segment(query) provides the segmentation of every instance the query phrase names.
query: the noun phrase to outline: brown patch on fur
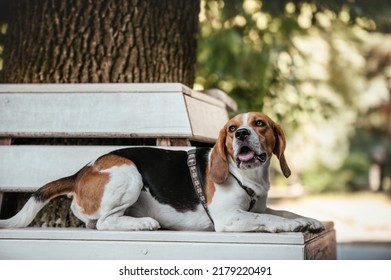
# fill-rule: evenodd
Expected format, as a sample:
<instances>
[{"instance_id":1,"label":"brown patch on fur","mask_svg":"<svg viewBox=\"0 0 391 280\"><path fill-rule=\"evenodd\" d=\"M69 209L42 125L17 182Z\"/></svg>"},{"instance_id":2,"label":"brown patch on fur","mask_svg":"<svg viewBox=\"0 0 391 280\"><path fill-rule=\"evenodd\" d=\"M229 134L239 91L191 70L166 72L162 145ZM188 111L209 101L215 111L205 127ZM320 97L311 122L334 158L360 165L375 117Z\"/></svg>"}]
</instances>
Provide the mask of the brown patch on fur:
<instances>
[{"instance_id":1,"label":"brown patch on fur","mask_svg":"<svg viewBox=\"0 0 391 280\"><path fill-rule=\"evenodd\" d=\"M277 124L274 125L274 130L276 137L276 144L274 149L273 152L278 158L280 163L280 167L285 177L287 178L291 175L291 171L286 161L284 154L285 149L286 145L286 141L285 136L281 127Z\"/></svg>"},{"instance_id":2,"label":"brown patch on fur","mask_svg":"<svg viewBox=\"0 0 391 280\"><path fill-rule=\"evenodd\" d=\"M84 214L90 215L95 213L99 210L105 187L109 181L110 177L109 173L101 172L114 166L129 165L134 165L132 161L122 157L114 155L104 155L97 160L92 166L88 166L83 170L79 174L74 194L74 198L76 202L81 208Z\"/></svg>"},{"instance_id":3,"label":"brown patch on fur","mask_svg":"<svg viewBox=\"0 0 391 280\"><path fill-rule=\"evenodd\" d=\"M84 174L82 174L77 183L76 189L74 194L74 198L76 202L81 208L83 213L91 215L97 212L100 207L100 205L103 195L105 186L109 180L109 174L97 171L90 167Z\"/></svg>"},{"instance_id":4,"label":"brown patch on fur","mask_svg":"<svg viewBox=\"0 0 391 280\"><path fill-rule=\"evenodd\" d=\"M36 199L43 202L54 198L58 196L70 193L74 190L75 182L75 175L67 177L63 178L62 178L49 183L45 185L36 191L33 195Z\"/></svg>"},{"instance_id":5,"label":"brown patch on fur","mask_svg":"<svg viewBox=\"0 0 391 280\"><path fill-rule=\"evenodd\" d=\"M280 167L285 177L289 177L291 173L289 168L285 159L284 153L286 145L286 141L284 133L280 126L276 123L269 117L263 113L255 112L249 113L248 124L253 127L259 136L260 141L266 151L270 154L275 154L278 159L280 163ZM266 125L259 127L257 127L252 124L257 120L261 120Z\"/></svg>"},{"instance_id":6,"label":"brown patch on fur","mask_svg":"<svg viewBox=\"0 0 391 280\"><path fill-rule=\"evenodd\" d=\"M134 163L130 160L120 156L108 154L109 155L105 155L97 159L93 166L94 168L100 171L107 169L108 169L114 166L129 165L134 165Z\"/></svg>"},{"instance_id":7,"label":"brown patch on fur","mask_svg":"<svg viewBox=\"0 0 391 280\"><path fill-rule=\"evenodd\" d=\"M275 134L273 129L275 124L268 116L262 113L256 112L251 112L250 114L249 112L248 122L247 124L253 128L256 132L259 137L260 142L264 150L270 155L272 154L275 146L276 140ZM264 125L262 126L255 126L255 124L254 123L258 120L262 121Z\"/></svg>"},{"instance_id":8,"label":"brown patch on fur","mask_svg":"<svg viewBox=\"0 0 391 280\"><path fill-rule=\"evenodd\" d=\"M231 126L235 126L238 128L242 126L243 124L243 113L232 118L226 125L224 129L225 129L226 133L225 144L228 156L229 155L234 161L234 154L233 145L234 133L236 132L230 132L229 130Z\"/></svg>"},{"instance_id":9,"label":"brown patch on fur","mask_svg":"<svg viewBox=\"0 0 391 280\"><path fill-rule=\"evenodd\" d=\"M215 186L213 181L209 173L209 168L207 168L206 173L206 183L205 194L207 201L208 205L209 204L212 202L215 191Z\"/></svg>"},{"instance_id":10,"label":"brown patch on fur","mask_svg":"<svg viewBox=\"0 0 391 280\"><path fill-rule=\"evenodd\" d=\"M229 172L228 171L228 162L226 156L226 146L225 142L226 136L226 126L220 132L219 137L216 143L213 148L210 159L210 169L209 171L210 177L215 183L220 184L224 183L228 177Z\"/></svg>"}]
</instances>

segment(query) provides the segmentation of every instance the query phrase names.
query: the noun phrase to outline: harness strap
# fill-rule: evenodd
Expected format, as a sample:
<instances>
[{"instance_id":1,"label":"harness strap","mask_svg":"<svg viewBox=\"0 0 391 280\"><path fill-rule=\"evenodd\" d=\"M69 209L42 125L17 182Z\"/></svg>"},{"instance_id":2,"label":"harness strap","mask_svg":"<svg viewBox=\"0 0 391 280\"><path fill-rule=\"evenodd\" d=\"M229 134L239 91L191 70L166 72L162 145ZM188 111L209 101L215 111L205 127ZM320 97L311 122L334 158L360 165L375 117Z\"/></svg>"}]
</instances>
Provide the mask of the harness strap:
<instances>
[{"instance_id":1,"label":"harness strap","mask_svg":"<svg viewBox=\"0 0 391 280\"><path fill-rule=\"evenodd\" d=\"M196 149L192 149L187 152L188 156L187 160L187 164L189 168L190 173L193 185L193 186L200 201L205 211L212 223L213 225L214 223L212 217L211 217L208 209L207 202L205 195L202 188L201 182L199 178L197 166L196 155Z\"/></svg>"},{"instance_id":2,"label":"harness strap","mask_svg":"<svg viewBox=\"0 0 391 280\"><path fill-rule=\"evenodd\" d=\"M249 207L247 211L250 211L254 206L257 199L256 198L256 194L254 190L246 186L244 186L240 180L230 172L230 173L242 188L243 188L250 198L251 199Z\"/></svg>"}]
</instances>

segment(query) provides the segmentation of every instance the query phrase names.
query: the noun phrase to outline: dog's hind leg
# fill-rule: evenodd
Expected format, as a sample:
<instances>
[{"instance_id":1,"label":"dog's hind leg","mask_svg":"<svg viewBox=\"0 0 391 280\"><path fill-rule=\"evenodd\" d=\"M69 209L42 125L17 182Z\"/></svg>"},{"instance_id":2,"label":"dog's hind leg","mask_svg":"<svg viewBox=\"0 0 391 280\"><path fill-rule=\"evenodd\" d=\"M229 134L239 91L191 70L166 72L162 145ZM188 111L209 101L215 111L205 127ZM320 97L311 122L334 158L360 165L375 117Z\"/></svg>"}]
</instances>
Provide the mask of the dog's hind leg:
<instances>
[{"instance_id":1,"label":"dog's hind leg","mask_svg":"<svg viewBox=\"0 0 391 280\"><path fill-rule=\"evenodd\" d=\"M137 201L143 186L142 178L135 165L123 165L113 167L105 171L110 174L110 179L106 186L101 205L100 214L101 214L97 222L96 226L98 230L120 230L124 231L131 230L155 230L160 227L157 221L149 217L139 218L124 216L124 212Z\"/></svg>"},{"instance_id":2,"label":"dog's hind leg","mask_svg":"<svg viewBox=\"0 0 391 280\"><path fill-rule=\"evenodd\" d=\"M155 220L151 218L136 218L124 216L125 211L137 201L140 195L143 185L142 178L135 165L132 161L122 157L110 154L101 157L90 166L89 170L80 176L76 189L72 208L76 216L86 223L87 227L92 227L101 230L117 230L121 231L144 230L154 230L160 227L159 223Z\"/></svg>"},{"instance_id":3,"label":"dog's hind leg","mask_svg":"<svg viewBox=\"0 0 391 280\"><path fill-rule=\"evenodd\" d=\"M105 191L101 203L100 216L97 220L96 226L98 230L120 230L124 231L139 230L155 230L161 228L158 222L152 218L147 217L139 218L124 216L125 211L137 201L140 195L143 185L142 177L133 162L129 161L129 163L119 166L114 166L104 171L109 174L109 180L105 187Z\"/></svg>"},{"instance_id":4,"label":"dog's hind leg","mask_svg":"<svg viewBox=\"0 0 391 280\"><path fill-rule=\"evenodd\" d=\"M71 205L71 209L74 215L79 219L84 222L87 228L92 229L96 229L96 224L97 220L96 219L92 219L86 215L82 213L82 210L78 204L73 200Z\"/></svg>"}]
</instances>

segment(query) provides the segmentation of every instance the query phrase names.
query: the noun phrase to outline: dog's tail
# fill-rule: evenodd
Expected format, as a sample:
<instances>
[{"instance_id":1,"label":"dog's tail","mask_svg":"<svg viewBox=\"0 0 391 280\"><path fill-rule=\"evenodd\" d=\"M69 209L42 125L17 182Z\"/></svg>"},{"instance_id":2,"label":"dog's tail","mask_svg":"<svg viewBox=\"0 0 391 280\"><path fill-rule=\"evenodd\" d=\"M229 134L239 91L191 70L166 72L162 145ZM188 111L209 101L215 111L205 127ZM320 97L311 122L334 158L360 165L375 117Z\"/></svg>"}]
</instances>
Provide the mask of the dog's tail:
<instances>
[{"instance_id":1,"label":"dog's tail","mask_svg":"<svg viewBox=\"0 0 391 280\"><path fill-rule=\"evenodd\" d=\"M73 176L65 177L49 183L43 186L35 192L32 196L18 213L14 216L8 219L0 220L0 228L16 228L27 227L33 220L38 213L49 201L58 196L70 193L74 190L75 186L75 180L76 176L74 174Z\"/></svg>"}]
</instances>

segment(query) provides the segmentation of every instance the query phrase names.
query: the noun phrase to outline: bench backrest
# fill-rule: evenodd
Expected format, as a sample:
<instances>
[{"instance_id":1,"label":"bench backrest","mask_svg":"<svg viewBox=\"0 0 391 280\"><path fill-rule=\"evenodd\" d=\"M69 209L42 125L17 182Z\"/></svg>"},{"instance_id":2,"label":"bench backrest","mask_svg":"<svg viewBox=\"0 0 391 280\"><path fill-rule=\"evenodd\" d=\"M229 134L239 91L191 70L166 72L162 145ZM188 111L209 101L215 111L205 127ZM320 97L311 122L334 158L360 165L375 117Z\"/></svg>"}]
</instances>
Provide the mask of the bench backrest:
<instances>
[{"instance_id":1,"label":"bench backrest","mask_svg":"<svg viewBox=\"0 0 391 280\"><path fill-rule=\"evenodd\" d=\"M26 84L0 85L0 137L90 137L119 138L134 137L145 138L168 137L185 138L207 142L214 142L222 126L227 120L227 115L224 103L201 93L191 90L182 84Z\"/></svg>"},{"instance_id":2,"label":"bench backrest","mask_svg":"<svg viewBox=\"0 0 391 280\"><path fill-rule=\"evenodd\" d=\"M201 93L193 91L181 84L20 84L16 85L4 84L0 86L0 140L18 137L93 138L178 138L210 143L215 141L220 130L228 119L224 103ZM9 191L33 191L48 182L61 177L70 175L92 160L103 154L121 147L115 146L38 146L0 145L0 192Z\"/></svg>"}]
</instances>

